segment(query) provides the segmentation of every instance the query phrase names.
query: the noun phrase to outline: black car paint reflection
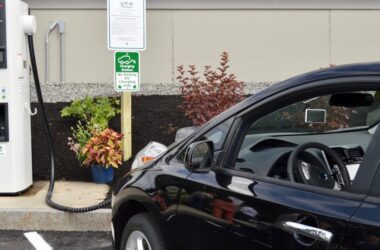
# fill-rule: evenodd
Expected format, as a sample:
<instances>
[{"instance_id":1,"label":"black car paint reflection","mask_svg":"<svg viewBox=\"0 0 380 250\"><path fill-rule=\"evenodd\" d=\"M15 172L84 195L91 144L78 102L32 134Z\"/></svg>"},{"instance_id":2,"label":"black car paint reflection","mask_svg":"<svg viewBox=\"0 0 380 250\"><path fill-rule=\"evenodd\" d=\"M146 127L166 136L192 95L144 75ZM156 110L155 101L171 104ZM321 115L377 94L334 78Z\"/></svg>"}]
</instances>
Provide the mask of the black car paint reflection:
<instances>
[{"instance_id":1,"label":"black car paint reflection","mask_svg":"<svg viewBox=\"0 0 380 250\"><path fill-rule=\"evenodd\" d=\"M362 194L354 195L343 193L338 195L306 188L300 185L291 185L266 176L254 178L249 174L230 171L227 158L224 162L218 157L224 158L226 151L215 152L216 163L224 165L202 173L188 169L176 157L187 146L212 128L229 119L236 119L232 126L240 121L234 115L245 112L251 107L264 103L262 109L271 109L272 96L283 94L292 96L294 92L300 93L331 88L350 88L358 90L360 84L379 88L380 78L380 63L342 66L314 72L295 77L273 86L247 99L213 119L192 136L174 145L167 153L147 167L135 170L125 177L113 191L115 196L112 216L115 232L115 247L119 246L121 233L128 219L134 214L146 212L154 215L167 241L168 247L173 250L180 249L294 249L380 249L379 200L370 199ZM291 232L284 228L284 222L294 222L322 229L334 233L330 243L304 237ZM365 192L369 191L371 181L363 185Z\"/></svg>"}]
</instances>

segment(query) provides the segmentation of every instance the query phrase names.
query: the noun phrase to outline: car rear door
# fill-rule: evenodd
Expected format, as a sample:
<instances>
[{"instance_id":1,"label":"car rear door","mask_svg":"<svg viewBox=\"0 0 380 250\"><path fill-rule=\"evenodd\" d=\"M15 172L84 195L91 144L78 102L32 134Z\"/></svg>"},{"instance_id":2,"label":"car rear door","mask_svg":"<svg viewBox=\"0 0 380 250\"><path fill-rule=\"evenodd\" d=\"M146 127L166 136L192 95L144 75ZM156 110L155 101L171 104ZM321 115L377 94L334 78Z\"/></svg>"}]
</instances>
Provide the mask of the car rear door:
<instances>
[{"instance_id":1,"label":"car rear door","mask_svg":"<svg viewBox=\"0 0 380 250\"><path fill-rule=\"evenodd\" d=\"M380 249L380 201L379 196L368 196L353 217L351 218L349 223L348 223L344 239L342 243L342 249L364 249L368 250L375 249Z\"/></svg>"},{"instance_id":2,"label":"car rear door","mask_svg":"<svg viewBox=\"0 0 380 250\"><path fill-rule=\"evenodd\" d=\"M373 170L368 169L363 171L363 175L375 176L371 182L363 182L359 181L363 184L371 185L370 191L362 204L349 221L342 244L342 249L380 249L380 178L379 166ZM372 162L379 165L378 155L378 148L377 146L380 142L380 131L377 131L373 143L373 147L367 150L367 154L371 153L373 156Z\"/></svg>"}]
</instances>

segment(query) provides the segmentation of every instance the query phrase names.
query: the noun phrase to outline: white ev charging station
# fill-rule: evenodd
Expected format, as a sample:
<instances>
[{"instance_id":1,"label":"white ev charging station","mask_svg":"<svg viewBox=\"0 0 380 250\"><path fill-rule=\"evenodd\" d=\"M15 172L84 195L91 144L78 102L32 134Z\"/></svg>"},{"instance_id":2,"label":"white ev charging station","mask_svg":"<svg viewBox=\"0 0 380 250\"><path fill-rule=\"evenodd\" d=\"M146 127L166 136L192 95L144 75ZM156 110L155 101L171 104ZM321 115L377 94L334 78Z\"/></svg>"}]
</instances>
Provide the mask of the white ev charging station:
<instances>
[{"instance_id":1,"label":"white ev charging station","mask_svg":"<svg viewBox=\"0 0 380 250\"><path fill-rule=\"evenodd\" d=\"M43 98L38 73L33 42L33 36L36 32L37 27L35 17L28 15L28 5L20 0L0 0L0 194L16 194L22 192L32 185L31 125L30 92L30 72L33 72L34 83L45 130L51 167L50 174L50 180L45 202L51 207L61 211L73 213L83 213L93 211L104 207L112 203L110 198L94 205L80 208L64 206L52 201L52 197L54 188L54 176L55 162L52 144L52 138L44 106Z\"/></svg>"},{"instance_id":2,"label":"white ev charging station","mask_svg":"<svg viewBox=\"0 0 380 250\"><path fill-rule=\"evenodd\" d=\"M0 194L14 193L18 193L26 189L32 185L31 125L30 92L30 76L28 46L27 34L31 35L36 32L36 21L34 17L28 15L28 5L20 0L0 0Z\"/></svg>"}]
</instances>

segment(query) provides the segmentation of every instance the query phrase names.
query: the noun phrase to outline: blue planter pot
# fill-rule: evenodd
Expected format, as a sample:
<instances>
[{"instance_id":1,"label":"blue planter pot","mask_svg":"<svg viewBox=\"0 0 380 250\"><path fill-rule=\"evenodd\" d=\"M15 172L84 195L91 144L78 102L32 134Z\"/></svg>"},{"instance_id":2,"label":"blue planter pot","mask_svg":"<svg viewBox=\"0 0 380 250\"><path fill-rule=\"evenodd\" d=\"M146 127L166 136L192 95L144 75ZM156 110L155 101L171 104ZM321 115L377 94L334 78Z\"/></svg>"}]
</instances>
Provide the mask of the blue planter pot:
<instances>
[{"instance_id":1,"label":"blue planter pot","mask_svg":"<svg viewBox=\"0 0 380 250\"><path fill-rule=\"evenodd\" d=\"M107 183L112 182L113 178L113 168L111 167L106 168L100 165L93 165L92 168L92 177L94 182L99 184L103 184Z\"/></svg>"}]
</instances>

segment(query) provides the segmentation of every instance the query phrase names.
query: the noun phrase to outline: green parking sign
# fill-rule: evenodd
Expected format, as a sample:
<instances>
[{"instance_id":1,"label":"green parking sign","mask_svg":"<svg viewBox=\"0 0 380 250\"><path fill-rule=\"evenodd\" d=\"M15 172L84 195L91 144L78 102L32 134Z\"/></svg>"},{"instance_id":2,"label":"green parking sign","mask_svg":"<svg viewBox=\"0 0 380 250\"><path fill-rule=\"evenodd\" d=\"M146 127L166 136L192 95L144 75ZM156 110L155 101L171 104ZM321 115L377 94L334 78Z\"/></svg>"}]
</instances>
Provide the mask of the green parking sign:
<instances>
[{"instance_id":1,"label":"green parking sign","mask_svg":"<svg viewBox=\"0 0 380 250\"><path fill-rule=\"evenodd\" d=\"M115 74L114 85L115 91L119 92L140 91L140 69L139 52L122 52L118 51L114 53L114 64Z\"/></svg>"}]
</instances>

